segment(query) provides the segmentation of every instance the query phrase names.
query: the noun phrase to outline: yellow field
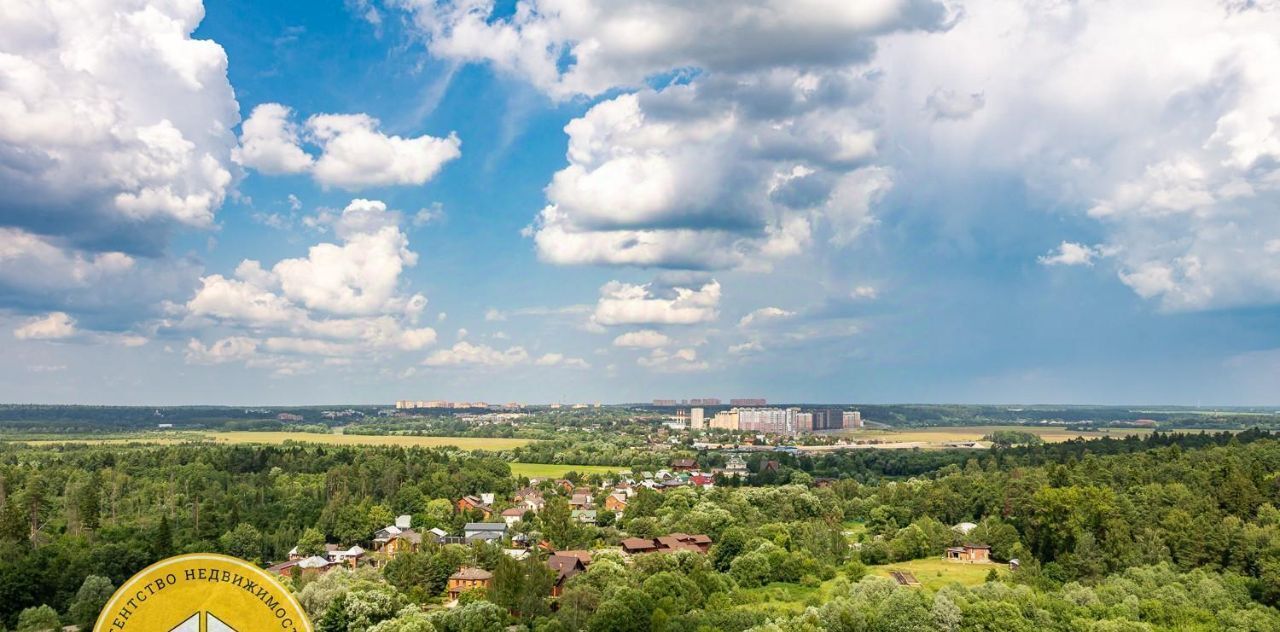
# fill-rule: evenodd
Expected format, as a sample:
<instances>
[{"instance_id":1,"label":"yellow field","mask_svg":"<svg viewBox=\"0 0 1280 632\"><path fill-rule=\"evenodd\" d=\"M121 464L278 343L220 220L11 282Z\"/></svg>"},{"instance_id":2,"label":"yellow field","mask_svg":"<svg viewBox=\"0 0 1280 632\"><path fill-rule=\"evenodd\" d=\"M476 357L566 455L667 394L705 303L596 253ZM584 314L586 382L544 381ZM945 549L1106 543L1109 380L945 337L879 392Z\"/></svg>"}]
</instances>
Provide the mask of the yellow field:
<instances>
[{"instance_id":1,"label":"yellow field","mask_svg":"<svg viewBox=\"0 0 1280 632\"><path fill-rule=\"evenodd\" d=\"M589 474L593 473L604 474L620 472L628 468L617 466L575 465L526 463L511 463L510 466L513 476L523 476L531 478L560 478L571 471L581 474Z\"/></svg>"},{"instance_id":2,"label":"yellow field","mask_svg":"<svg viewBox=\"0 0 1280 632\"><path fill-rule=\"evenodd\" d=\"M74 443L100 445L137 443L172 444L195 440L210 440L221 443L242 444L281 444L287 441L333 445L357 445L423 447L441 447L450 446L468 450L488 450L495 451L508 450L532 443L529 439L458 437L402 436L376 436L287 432L263 432L237 431L233 432L185 432L172 434L160 433L141 434L136 437L103 439L83 438L71 438L64 440L40 440L24 442L34 445L48 445L62 443Z\"/></svg>"},{"instance_id":3,"label":"yellow field","mask_svg":"<svg viewBox=\"0 0 1280 632\"><path fill-rule=\"evenodd\" d=\"M856 430L846 431L843 436L855 440L878 440L886 442L915 442L938 443L957 441L975 441L997 430L1012 430L1033 433L1041 437L1045 442L1059 442L1080 437L1087 439L1105 437L1121 438L1132 435L1143 436L1150 433L1151 429L1139 428L1117 428L1094 431L1071 431L1061 427L1013 426L941 426L915 429L908 428L891 430Z\"/></svg>"},{"instance_id":4,"label":"yellow field","mask_svg":"<svg viewBox=\"0 0 1280 632\"><path fill-rule=\"evenodd\" d=\"M869 574L890 577L890 571L904 571L912 573L925 589L936 591L954 582L966 586L975 586L984 583L990 570L994 569L1003 576L1008 574L1007 566L995 563L985 564L973 564L949 562L939 557L884 565L869 568Z\"/></svg>"}]
</instances>

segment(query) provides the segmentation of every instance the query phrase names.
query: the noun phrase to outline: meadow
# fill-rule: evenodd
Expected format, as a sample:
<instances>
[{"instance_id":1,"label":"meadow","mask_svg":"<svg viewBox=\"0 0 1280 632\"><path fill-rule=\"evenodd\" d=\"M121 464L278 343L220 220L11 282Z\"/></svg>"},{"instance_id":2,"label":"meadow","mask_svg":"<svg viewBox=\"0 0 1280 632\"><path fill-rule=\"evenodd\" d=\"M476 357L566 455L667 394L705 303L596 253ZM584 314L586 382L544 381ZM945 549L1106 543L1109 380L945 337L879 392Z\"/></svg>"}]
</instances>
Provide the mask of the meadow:
<instances>
[{"instance_id":1,"label":"meadow","mask_svg":"<svg viewBox=\"0 0 1280 632\"><path fill-rule=\"evenodd\" d=\"M580 474L608 474L622 471L628 468L617 466L582 465L550 464L527 463L509 463L513 476L522 476L530 478L562 478L569 472L576 472Z\"/></svg>"},{"instance_id":2,"label":"meadow","mask_svg":"<svg viewBox=\"0 0 1280 632\"><path fill-rule=\"evenodd\" d=\"M892 571L905 571L913 574L926 590L936 591L948 585L955 583L965 586L976 586L985 582L989 572L994 569L1001 574L1007 574L1007 567L1001 564L974 564L950 562L938 557L933 557L872 567L868 568L868 574L886 577L891 577Z\"/></svg>"}]
</instances>

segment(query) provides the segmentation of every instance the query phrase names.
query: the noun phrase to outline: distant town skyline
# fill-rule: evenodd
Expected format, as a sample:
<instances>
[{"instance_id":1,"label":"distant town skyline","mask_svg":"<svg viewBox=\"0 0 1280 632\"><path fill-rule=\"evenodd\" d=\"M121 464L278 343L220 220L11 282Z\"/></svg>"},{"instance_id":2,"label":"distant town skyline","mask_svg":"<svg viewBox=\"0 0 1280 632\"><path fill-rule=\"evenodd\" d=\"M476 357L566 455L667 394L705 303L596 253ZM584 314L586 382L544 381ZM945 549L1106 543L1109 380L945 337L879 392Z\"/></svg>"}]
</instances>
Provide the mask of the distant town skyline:
<instances>
[{"instance_id":1,"label":"distant town skyline","mask_svg":"<svg viewBox=\"0 0 1280 632\"><path fill-rule=\"evenodd\" d=\"M542 402L643 402L672 397L763 397L772 402L1280 405L1280 53L1280 9L1255 2L1074 2L911 0L711 3L697 8L660 0L509 3L359 0L325 3L100 0L65 10L21 0L0 7L0 228L0 401L17 403L301 405L386 403L409 397Z\"/></svg>"}]
</instances>

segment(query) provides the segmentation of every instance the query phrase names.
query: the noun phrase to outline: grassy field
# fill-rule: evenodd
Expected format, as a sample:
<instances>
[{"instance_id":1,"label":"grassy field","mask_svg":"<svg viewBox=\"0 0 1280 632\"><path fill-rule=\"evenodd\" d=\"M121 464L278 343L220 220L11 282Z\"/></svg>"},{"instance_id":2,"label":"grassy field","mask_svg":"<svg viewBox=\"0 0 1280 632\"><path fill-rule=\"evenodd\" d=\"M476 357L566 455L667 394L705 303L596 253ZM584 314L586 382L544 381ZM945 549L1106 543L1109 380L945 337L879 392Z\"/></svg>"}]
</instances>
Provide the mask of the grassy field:
<instances>
[{"instance_id":1,"label":"grassy field","mask_svg":"<svg viewBox=\"0 0 1280 632\"><path fill-rule=\"evenodd\" d=\"M954 582L965 586L973 586L983 584L990 570L996 569L998 573L1007 574L1007 567L1000 564L970 564L945 561L939 557L891 564L868 568L869 574L890 577L890 571L906 571L912 573L927 590L935 591Z\"/></svg>"},{"instance_id":2,"label":"grassy field","mask_svg":"<svg viewBox=\"0 0 1280 632\"><path fill-rule=\"evenodd\" d=\"M533 442L528 439L460 437L388 436L286 432L260 432L238 431L234 432L207 432L153 433L140 434L135 437L102 439L90 437L82 437L52 440L46 439L25 442L35 445L47 445L61 443L79 443L99 445L134 443L170 444L193 440L210 440L221 443L242 444L281 444L287 441L333 445L408 446L421 447L439 447L450 446L468 450L508 450Z\"/></svg>"},{"instance_id":3,"label":"grassy field","mask_svg":"<svg viewBox=\"0 0 1280 632\"><path fill-rule=\"evenodd\" d=\"M510 463L513 476L523 476L531 478L560 478L570 471L586 474L596 473L601 474L620 472L628 468L617 466L575 465L551 464L519 463Z\"/></svg>"},{"instance_id":4,"label":"grassy field","mask_svg":"<svg viewBox=\"0 0 1280 632\"><path fill-rule=\"evenodd\" d=\"M1110 437L1119 438L1131 435L1145 435L1151 433L1151 429L1135 428L1117 428L1094 431L1071 431L1061 427L1015 426L993 426L944 426L914 429L910 428L890 430L858 430L846 431L843 436L856 440L878 440L886 442L915 442L938 443L957 441L975 441L997 430L1014 430L1034 433L1047 442L1059 442L1079 437L1088 438Z\"/></svg>"}]
</instances>

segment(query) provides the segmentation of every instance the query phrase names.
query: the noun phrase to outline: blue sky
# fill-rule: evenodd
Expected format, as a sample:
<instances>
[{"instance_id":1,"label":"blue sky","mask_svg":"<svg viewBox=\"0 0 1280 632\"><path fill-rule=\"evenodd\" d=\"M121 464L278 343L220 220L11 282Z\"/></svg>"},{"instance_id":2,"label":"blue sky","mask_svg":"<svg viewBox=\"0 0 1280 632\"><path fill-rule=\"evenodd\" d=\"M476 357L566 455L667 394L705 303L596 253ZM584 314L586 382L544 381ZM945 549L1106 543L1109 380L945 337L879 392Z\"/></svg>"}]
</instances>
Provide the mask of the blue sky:
<instances>
[{"instance_id":1,"label":"blue sky","mask_svg":"<svg viewBox=\"0 0 1280 632\"><path fill-rule=\"evenodd\" d=\"M1280 79L1279 11L1255 3L812 1L693 5L659 0L536 0L526 4L419 0L275 3L114 0L65 9L22 0L0 10L0 243L1 401L142 404L388 402L399 398L545 402L763 396L777 401L1275 404L1280 378Z\"/></svg>"}]
</instances>

